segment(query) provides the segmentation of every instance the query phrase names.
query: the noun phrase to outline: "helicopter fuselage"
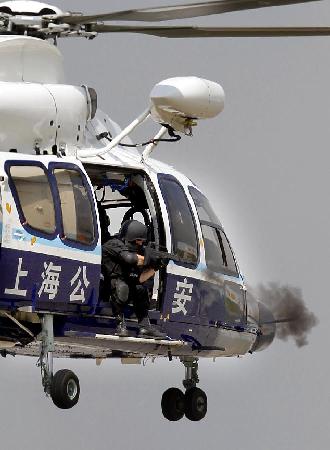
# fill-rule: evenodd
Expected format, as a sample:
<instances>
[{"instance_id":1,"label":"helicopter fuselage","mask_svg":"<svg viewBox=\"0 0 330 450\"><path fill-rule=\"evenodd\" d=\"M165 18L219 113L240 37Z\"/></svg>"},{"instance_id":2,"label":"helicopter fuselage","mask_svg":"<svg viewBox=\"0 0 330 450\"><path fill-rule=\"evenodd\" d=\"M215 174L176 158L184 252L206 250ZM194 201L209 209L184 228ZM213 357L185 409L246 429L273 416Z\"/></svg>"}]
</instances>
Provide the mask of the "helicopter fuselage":
<instances>
[{"instance_id":1,"label":"helicopter fuselage","mask_svg":"<svg viewBox=\"0 0 330 450\"><path fill-rule=\"evenodd\" d=\"M307 36L329 35L330 29L323 27L228 28L112 25L112 21L157 22L203 16L288 3L297 1L248 2L222 1L137 9L88 15L63 11L51 5L27 0L17 0L0 3L0 355L37 356L45 392L60 409L70 409L78 402L80 391L79 380L72 371L66 369L53 373L53 357L87 358L100 359L121 357L123 363L139 362L146 357L178 357L185 367L184 394L178 388L169 388L162 396L162 414L170 421L180 420L184 415L191 421L200 421L207 412L207 395L198 387L198 358L206 357L238 356L266 349L274 339L277 323L293 320L286 317L276 320L271 311L248 292L231 245L223 227L204 194L191 180L176 170L149 157L160 141L175 142L181 139L181 134L192 135L192 130L199 120L212 118L223 112L225 97L224 90L218 83L192 76L169 78L153 86L147 109L123 130L106 114L98 109L96 91L91 87L66 84L62 56L57 46L58 38L79 37L94 39L98 34L124 32L148 34L166 38L236 36ZM102 245L119 234L122 225L131 218L144 222L152 251L160 254L155 275L143 284L150 300L149 315L139 322L134 305L127 303L122 316L115 315L111 278L102 266ZM134 145L129 137L133 130L151 117L161 128L153 139ZM137 147L145 148L141 154Z\"/></svg>"},{"instance_id":2,"label":"helicopter fuselage","mask_svg":"<svg viewBox=\"0 0 330 450\"><path fill-rule=\"evenodd\" d=\"M168 120L169 133L175 137L173 125L178 131L188 132L193 123L192 117L211 117L223 109L223 89L215 83L193 77L167 80L153 91L157 108L156 119L163 125L156 138L149 142L143 154L139 153L128 137L130 132L152 114L149 109L122 131L114 121L97 108L97 95L93 88L64 84L62 57L57 48L40 39L24 36L0 36L0 56L3 62L0 83L0 355L38 356L44 390L59 408L72 408L79 399L79 381L74 373L66 369L53 374L53 357L88 358L100 359L121 357L122 362L138 362L147 356L179 357L186 369L184 384L187 396L196 394L204 406L198 416L200 420L206 413L206 394L198 388L198 358L205 357L237 356L266 348L273 340L275 333L274 319L269 309L247 294L246 287L231 246L220 221L214 213L207 199L193 182L174 169L150 157L150 153L167 130L161 120ZM154 328L166 338L141 337L141 329L133 305L127 304L124 312L128 333L125 337L117 335L118 317L113 313L110 282L102 268L102 244L118 232L121 224L133 218L144 222L148 230L148 239L158 251L172 255L151 280L145 283L150 300L149 320ZM164 393L162 401L172 408L183 395L178 389L172 388ZM185 93L184 113L180 112L180 90ZM216 101L210 109L210 99ZM196 113L189 116L189 108ZM164 414L172 420L175 416Z\"/></svg>"},{"instance_id":3,"label":"helicopter fuselage","mask_svg":"<svg viewBox=\"0 0 330 450\"><path fill-rule=\"evenodd\" d=\"M100 293L101 267L101 233L96 188L100 189L101 182L111 190L131 183L139 194L144 193L146 204L144 210L150 218L149 228L153 228L153 239L160 245L176 250L187 262L171 262L157 277L151 290L153 307L149 314L152 322L156 324L172 339L187 344L172 350L173 355L189 354L203 356L228 356L245 354L265 343L266 335L260 336L258 303L247 300L243 280L228 240L219 221L214 218L206 198L186 177L151 159L148 164L132 163L132 156L119 162L120 149L116 149L112 164L82 164L73 157L39 156L0 153L2 212L2 240L0 266L2 274L0 285L0 308L26 320L37 321L40 314L49 313L55 316L55 338L60 338L62 342L106 347L110 336L114 334L116 323L112 315L108 299L102 299ZM121 198L105 202L110 220L114 210L133 208L128 200ZM135 351L136 345L116 342L116 350ZM166 345L157 350L156 344L152 350L141 349L142 353L168 354ZM134 318L129 322L132 336L137 335L138 327ZM210 216L201 220L202 214Z\"/></svg>"}]
</instances>

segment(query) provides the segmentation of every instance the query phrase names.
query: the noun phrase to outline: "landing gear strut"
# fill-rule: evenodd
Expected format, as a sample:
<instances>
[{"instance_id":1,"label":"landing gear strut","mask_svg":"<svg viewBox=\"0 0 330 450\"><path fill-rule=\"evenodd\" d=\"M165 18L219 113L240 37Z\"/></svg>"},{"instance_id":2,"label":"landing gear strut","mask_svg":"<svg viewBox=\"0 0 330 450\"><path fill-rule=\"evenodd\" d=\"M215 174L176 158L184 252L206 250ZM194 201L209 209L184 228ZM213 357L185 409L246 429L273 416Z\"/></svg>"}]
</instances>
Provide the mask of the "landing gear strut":
<instances>
[{"instance_id":1,"label":"landing gear strut","mask_svg":"<svg viewBox=\"0 0 330 450\"><path fill-rule=\"evenodd\" d=\"M181 361L184 365L185 369L185 378L182 383L183 383L184 388L187 390L196 387L196 386L199 382L198 371L198 358L189 358L185 357L187 358L182 358Z\"/></svg>"},{"instance_id":2,"label":"landing gear strut","mask_svg":"<svg viewBox=\"0 0 330 450\"><path fill-rule=\"evenodd\" d=\"M50 396L57 407L63 409L69 409L76 405L79 399L80 391L79 381L76 375L71 371L66 369L58 371L54 376L53 373L53 364L54 338L53 315L47 314L42 317L42 332L41 341L40 356L37 364L41 370L42 383L46 396Z\"/></svg>"},{"instance_id":3,"label":"landing gear strut","mask_svg":"<svg viewBox=\"0 0 330 450\"><path fill-rule=\"evenodd\" d=\"M161 405L164 417L170 421L176 421L181 419L185 415L190 421L199 421L204 418L207 412L207 397L204 391L196 387L197 383L199 382L198 373L198 358L186 357L181 359L181 361L185 367L185 378L183 381L183 385L185 389L185 395L179 388L171 388L163 393Z\"/></svg>"}]
</instances>

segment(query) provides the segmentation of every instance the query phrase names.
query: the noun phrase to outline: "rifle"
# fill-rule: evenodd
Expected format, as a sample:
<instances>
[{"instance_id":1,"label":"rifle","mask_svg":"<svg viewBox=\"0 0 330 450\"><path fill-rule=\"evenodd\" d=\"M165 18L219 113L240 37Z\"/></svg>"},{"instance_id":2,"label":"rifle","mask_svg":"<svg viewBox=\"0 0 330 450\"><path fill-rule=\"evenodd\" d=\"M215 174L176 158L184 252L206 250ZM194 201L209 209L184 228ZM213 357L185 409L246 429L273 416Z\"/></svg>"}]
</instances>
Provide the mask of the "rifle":
<instances>
[{"instance_id":1,"label":"rifle","mask_svg":"<svg viewBox=\"0 0 330 450\"><path fill-rule=\"evenodd\" d=\"M172 253L165 251L157 250L155 243L151 242L146 246L144 248L144 265L151 267L157 270L163 267L167 266L170 260L181 263L185 262L186 264L187 259L182 258Z\"/></svg>"}]
</instances>

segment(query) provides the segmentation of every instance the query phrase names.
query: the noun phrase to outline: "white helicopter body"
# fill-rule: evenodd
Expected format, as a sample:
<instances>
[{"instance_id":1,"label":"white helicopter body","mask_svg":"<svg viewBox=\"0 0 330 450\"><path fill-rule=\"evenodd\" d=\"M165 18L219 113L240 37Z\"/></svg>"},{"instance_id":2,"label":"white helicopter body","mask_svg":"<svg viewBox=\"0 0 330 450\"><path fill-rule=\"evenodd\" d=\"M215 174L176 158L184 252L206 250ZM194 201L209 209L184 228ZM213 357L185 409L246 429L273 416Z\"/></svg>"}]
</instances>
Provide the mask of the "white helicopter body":
<instances>
[{"instance_id":1,"label":"white helicopter body","mask_svg":"<svg viewBox=\"0 0 330 450\"><path fill-rule=\"evenodd\" d=\"M157 84L151 92L150 105L141 115L123 130L106 114L98 109L96 92L93 88L65 84L63 58L58 48L46 39L74 36L95 37L98 32L116 32L115 28L98 23L95 16L82 16L64 12L53 6L31 1L14 1L0 3L0 184L1 206L0 222L1 242L0 265L0 354L39 355L44 390L60 408L72 408L79 399L79 381L71 371L60 371L53 376L52 356L102 358L121 357L123 361L139 361L146 356L180 357L186 369L186 401L178 389L171 388L163 398L162 406L166 419L177 420L185 414L192 420L199 420L206 415L206 395L197 388L197 360L201 357L237 356L265 348L274 340L275 320L266 307L248 296L237 262L222 226L214 214L206 198L191 180L171 167L151 158L150 154L169 131L170 140L178 139L177 133L189 133L197 120L217 116L224 107L224 94L221 85L194 77L173 78ZM108 298L102 298L100 286L102 281L102 215L105 211L109 217L124 207L124 220L142 215L158 250L165 246L182 259L169 259L169 264L158 272L150 288L151 308L149 315L151 322L168 336L162 340L139 338L137 319L128 311L129 338L115 336L115 321ZM162 126L154 138L145 143L142 154L129 138L130 133L150 116ZM148 19L152 9L108 14L106 18L122 14L135 20L137 13ZM188 18L191 11L201 3L178 8ZM174 10L169 7L155 11L157 20L164 20L162 10Z\"/></svg>"}]
</instances>

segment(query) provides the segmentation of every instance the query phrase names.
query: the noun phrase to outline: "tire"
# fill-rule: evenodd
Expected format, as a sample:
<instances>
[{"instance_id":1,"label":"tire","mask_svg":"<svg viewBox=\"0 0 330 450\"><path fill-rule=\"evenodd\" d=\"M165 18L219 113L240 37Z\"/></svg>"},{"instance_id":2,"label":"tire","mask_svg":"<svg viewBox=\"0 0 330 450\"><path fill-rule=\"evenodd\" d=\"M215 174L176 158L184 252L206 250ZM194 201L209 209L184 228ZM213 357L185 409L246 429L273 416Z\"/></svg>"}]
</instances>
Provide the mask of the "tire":
<instances>
[{"instance_id":1,"label":"tire","mask_svg":"<svg viewBox=\"0 0 330 450\"><path fill-rule=\"evenodd\" d=\"M185 414L187 418L192 421L198 421L202 420L205 416L207 412L207 397L204 391L196 387L194 387L187 390L185 394Z\"/></svg>"},{"instance_id":2,"label":"tire","mask_svg":"<svg viewBox=\"0 0 330 450\"><path fill-rule=\"evenodd\" d=\"M161 405L163 416L170 421L177 421L181 419L184 415L185 409L185 397L183 393L180 389L176 388L171 388L164 392L162 398Z\"/></svg>"},{"instance_id":3,"label":"tire","mask_svg":"<svg viewBox=\"0 0 330 450\"><path fill-rule=\"evenodd\" d=\"M51 391L51 395L53 402L58 408L63 409L70 409L78 403L80 392L79 378L71 371L66 369L64 369L57 372L54 376L52 382Z\"/></svg>"}]
</instances>

